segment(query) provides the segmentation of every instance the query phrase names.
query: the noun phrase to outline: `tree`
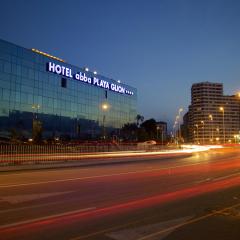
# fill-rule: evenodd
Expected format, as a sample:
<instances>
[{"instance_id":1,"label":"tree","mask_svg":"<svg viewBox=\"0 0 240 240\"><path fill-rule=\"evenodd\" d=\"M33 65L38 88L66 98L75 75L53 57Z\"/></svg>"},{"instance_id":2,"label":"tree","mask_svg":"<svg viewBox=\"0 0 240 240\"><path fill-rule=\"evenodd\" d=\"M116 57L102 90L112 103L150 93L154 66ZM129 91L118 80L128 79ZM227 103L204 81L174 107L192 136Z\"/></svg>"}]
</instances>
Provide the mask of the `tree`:
<instances>
[{"instance_id":1,"label":"tree","mask_svg":"<svg viewBox=\"0 0 240 240\"><path fill-rule=\"evenodd\" d=\"M11 140L13 141L17 141L19 139L19 135L16 129L15 128L11 128L10 130L11 134Z\"/></svg>"},{"instance_id":2,"label":"tree","mask_svg":"<svg viewBox=\"0 0 240 240\"><path fill-rule=\"evenodd\" d=\"M148 134L148 138L150 139L154 139L156 136L157 127L156 120L152 118L153 119L149 119L145 121L141 124L141 128L143 128L146 132Z\"/></svg>"},{"instance_id":3,"label":"tree","mask_svg":"<svg viewBox=\"0 0 240 240\"><path fill-rule=\"evenodd\" d=\"M35 143L37 143L41 142L42 138L42 134L43 130L42 123L40 120L34 119L32 123L33 124L32 129L32 137Z\"/></svg>"},{"instance_id":4,"label":"tree","mask_svg":"<svg viewBox=\"0 0 240 240\"><path fill-rule=\"evenodd\" d=\"M136 123L127 123L122 127L121 131L125 139L130 140L135 140L137 139L137 135L138 127Z\"/></svg>"}]
</instances>

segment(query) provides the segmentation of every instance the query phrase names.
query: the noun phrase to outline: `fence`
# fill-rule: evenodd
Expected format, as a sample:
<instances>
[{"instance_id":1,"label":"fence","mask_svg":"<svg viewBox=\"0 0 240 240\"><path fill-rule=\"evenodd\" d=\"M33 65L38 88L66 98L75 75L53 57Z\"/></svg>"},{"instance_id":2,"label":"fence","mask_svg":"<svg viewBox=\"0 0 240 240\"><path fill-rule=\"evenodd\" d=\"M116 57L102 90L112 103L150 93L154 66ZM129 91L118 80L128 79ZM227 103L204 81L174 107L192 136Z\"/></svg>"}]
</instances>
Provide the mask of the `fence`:
<instances>
[{"instance_id":1,"label":"fence","mask_svg":"<svg viewBox=\"0 0 240 240\"><path fill-rule=\"evenodd\" d=\"M9 165L30 164L47 163L51 163L64 162L78 160L88 158L100 158L107 157L108 153L118 152L133 151L156 151L164 149L161 145L143 146L138 146L137 144L117 145L112 145L110 144L104 145L45 145L0 145L0 166ZM102 153L106 153L103 156Z\"/></svg>"}]
</instances>

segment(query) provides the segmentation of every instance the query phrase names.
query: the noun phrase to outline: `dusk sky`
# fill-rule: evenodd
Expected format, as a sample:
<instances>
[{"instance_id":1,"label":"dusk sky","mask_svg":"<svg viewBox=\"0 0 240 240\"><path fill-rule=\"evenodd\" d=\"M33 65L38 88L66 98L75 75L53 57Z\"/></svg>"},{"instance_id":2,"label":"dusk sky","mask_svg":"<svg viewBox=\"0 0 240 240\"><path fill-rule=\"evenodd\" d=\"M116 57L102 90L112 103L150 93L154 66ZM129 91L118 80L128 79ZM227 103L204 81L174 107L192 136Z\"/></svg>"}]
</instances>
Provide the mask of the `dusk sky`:
<instances>
[{"instance_id":1,"label":"dusk sky","mask_svg":"<svg viewBox=\"0 0 240 240\"><path fill-rule=\"evenodd\" d=\"M190 88L193 83L202 81L223 82L225 94L233 94L240 89L240 0L147 0L143 1L137 0L123 0L119 1L109 0L81 0L51 1L1 0L0 27L0 38L28 48L35 48L61 58L72 64L80 67L88 66L90 70L96 70L101 74L133 86L138 89L138 112L148 118L153 117L159 120L173 121L179 107L183 107L185 113L190 102Z\"/></svg>"}]
</instances>

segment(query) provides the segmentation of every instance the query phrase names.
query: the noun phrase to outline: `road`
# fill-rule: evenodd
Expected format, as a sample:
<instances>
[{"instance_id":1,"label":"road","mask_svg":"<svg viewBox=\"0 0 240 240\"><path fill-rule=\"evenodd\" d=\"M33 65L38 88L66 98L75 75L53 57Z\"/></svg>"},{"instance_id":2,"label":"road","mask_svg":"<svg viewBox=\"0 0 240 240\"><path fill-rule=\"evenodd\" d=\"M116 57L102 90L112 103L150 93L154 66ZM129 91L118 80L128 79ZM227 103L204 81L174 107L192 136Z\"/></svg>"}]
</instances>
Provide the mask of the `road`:
<instances>
[{"instance_id":1,"label":"road","mask_svg":"<svg viewBox=\"0 0 240 240\"><path fill-rule=\"evenodd\" d=\"M74 240L83 239L130 240L163 239L169 240L180 239L240 239L240 149L234 148L217 149L186 156L166 158L162 156L145 156L146 161L132 161L119 164L109 164L81 167L0 173L0 239L65 239Z\"/></svg>"}]
</instances>

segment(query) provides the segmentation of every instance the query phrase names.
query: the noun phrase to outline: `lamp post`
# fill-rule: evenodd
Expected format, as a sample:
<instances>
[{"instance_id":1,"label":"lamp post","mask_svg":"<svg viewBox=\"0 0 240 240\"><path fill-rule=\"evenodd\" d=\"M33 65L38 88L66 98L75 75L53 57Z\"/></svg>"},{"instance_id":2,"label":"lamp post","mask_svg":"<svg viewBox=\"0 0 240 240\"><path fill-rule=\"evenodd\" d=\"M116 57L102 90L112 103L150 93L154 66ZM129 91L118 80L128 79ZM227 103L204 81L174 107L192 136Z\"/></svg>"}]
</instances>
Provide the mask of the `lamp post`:
<instances>
[{"instance_id":1,"label":"lamp post","mask_svg":"<svg viewBox=\"0 0 240 240\"><path fill-rule=\"evenodd\" d=\"M181 113L183 110L183 108L179 108L178 114L179 118L178 124L179 122L178 126L179 130L179 141L181 141L181 134L180 121Z\"/></svg>"},{"instance_id":2,"label":"lamp post","mask_svg":"<svg viewBox=\"0 0 240 240\"><path fill-rule=\"evenodd\" d=\"M33 119L35 119L36 118L37 120L37 114L35 115L34 113L36 112L34 112L36 109L38 114L38 108L39 110L40 106L39 104L34 104L32 105L33 113Z\"/></svg>"},{"instance_id":3,"label":"lamp post","mask_svg":"<svg viewBox=\"0 0 240 240\"><path fill-rule=\"evenodd\" d=\"M203 131L202 138L202 144L204 144L205 140L204 142L205 138L204 131L205 131L204 126L204 121L201 121L201 123L203 126L202 127Z\"/></svg>"},{"instance_id":4,"label":"lamp post","mask_svg":"<svg viewBox=\"0 0 240 240\"><path fill-rule=\"evenodd\" d=\"M222 113L223 118L222 122L223 128L223 143L225 143L225 112L224 107L220 107L219 109Z\"/></svg>"},{"instance_id":5,"label":"lamp post","mask_svg":"<svg viewBox=\"0 0 240 240\"><path fill-rule=\"evenodd\" d=\"M106 117L105 112L109 109L109 105L107 103L103 103L101 106L101 108L104 114L103 115L103 138L105 141L106 137L106 132L105 123Z\"/></svg>"},{"instance_id":6,"label":"lamp post","mask_svg":"<svg viewBox=\"0 0 240 240\"><path fill-rule=\"evenodd\" d=\"M175 144L176 141L176 120L173 126L173 141Z\"/></svg>"},{"instance_id":7,"label":"lamp post","mask_svg":"<svg viewBox=\"0 0 240 240\"><path fill-rule=\"evenodd\" d=\"M235 145L237 142L237 135L234 135Z\"/></svg>"},{"instance_id":8,"label":"lamp post","mask_svg":"<svg viewBox=\"0 0 240 240\"><path fill-rule=\"evenodd\" d=\"M157 129L157 141L159 138L159 131L160 127L158 125L156 129Z\"/></svg>"},{"instance_id":9,"label":"lamp post","mask_svg":"<svg viewBox=\"0 0 240 240\"><path fill-rule=\"evenodd\" d=\"M198 133L198 124L195 125L195 126L197 130L196 132L197 136L197 144L199 144Z\"/></svg>"},{"instance_id":10,"label":"lamp post","mask_svg":"<svg viewBox=\"0 0 240 240\"><path fill-rule=\"evenodd\" d=\"M217 127L216 130L216 142L220 141L219 140L219 127Z\"/></svg>"},{"instance_id":11,"label":"lamp post","mask_svg":"<svg viewBox=\"0 0 240 240\"><path fill-rule=\"evenodd\" d=\"M37 136L39 133L40 122L37 119L38 110L40 107L40 105L38 104L33 104L32 107L33 111L32 122L32 139L35 140L37 139L35 138L39 138Z\"/></svg>"},{"instance_id":12,"label":"lamp post","mask_svg":"<svg viewBox=\"0 0 240 240\"><path fill-rule=\"evenodd\" d=\"M240 134L240 92L238 92L237 95L237 97L239 101L239 112L238 110L239 114L239 125L238 134Z\"/></svg>"},{"instance_id":13,"label":"lamp post","mask_svg":"<svg viewBox=\"0 0 240 240\"><path fill-rule=\"evenodd\" d=\"M179 121L180 117L178 114L176 117L175 125L177 126L176 132L176 136L177 146L179 143Z\"/></svg>"},{"instance_id":14,"label":"lamp post","mask_svg":"<svg viewBox=\"0 0 240 240\"><path fill-rule=\"evenodd\" d=\"M174 141L178 146L178 136L177 123L178 125L177 116L176 119L174 123L173 130Z\"/></svg>"},{"instance_id":15,"label":"lamp post","mask_svg":"<svg viewBox=\"0 0 240 240\"><path fill-rule=\"evenodd\" d=\"M162 127L161 136L161 141L163 147L163 129Z\"/></svg>"},{"instance_id":16,"label":"lamp post","mask_svg":"<svg viewBox=\"0 0 240 240\"><path fill-rule=\"evenodd\" d=\"M211 123L211 142L213 142L213 118L212 114L209 114L209 118Z\"/></svg>"}]
</instances>

